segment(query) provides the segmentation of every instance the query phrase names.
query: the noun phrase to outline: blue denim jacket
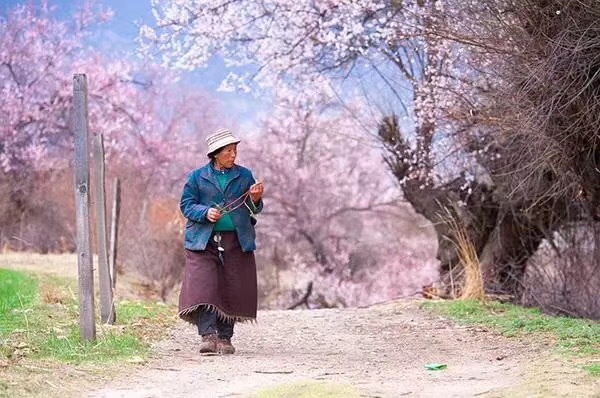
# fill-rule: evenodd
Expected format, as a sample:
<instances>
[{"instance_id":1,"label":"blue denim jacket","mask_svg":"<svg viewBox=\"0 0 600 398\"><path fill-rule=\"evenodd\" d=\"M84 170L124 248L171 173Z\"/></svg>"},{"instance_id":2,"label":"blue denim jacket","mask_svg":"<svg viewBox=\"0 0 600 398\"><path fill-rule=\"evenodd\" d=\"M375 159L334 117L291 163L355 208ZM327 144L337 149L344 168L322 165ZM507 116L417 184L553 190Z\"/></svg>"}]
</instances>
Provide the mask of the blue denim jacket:
<instances>
[{"instance_id":1,"label":"blue denim jacket","mask_svg":"<svg viewBox=\"0 0 600 398\"><path fill-rule=\"evenodd\" d=\"M190 250L205 250L213 231L214 223L210 222L206 217L209 208L230 203L246 192L255 181L250 170L236 164L229 170L231 174L230 179L224 190L222 190L209 162L208 164L191 172L184 187L180 203L180 209L187 221L186 225L184 247ZM229 213L235 225L238 238L241 248L245 252L256 250L254 225L256 221L250 217L251 213L247 206L243 205ZM261 211L263 206L262 200L254 207L249 196L245 201L255 214Z\"/></svg>"}]
</instances>

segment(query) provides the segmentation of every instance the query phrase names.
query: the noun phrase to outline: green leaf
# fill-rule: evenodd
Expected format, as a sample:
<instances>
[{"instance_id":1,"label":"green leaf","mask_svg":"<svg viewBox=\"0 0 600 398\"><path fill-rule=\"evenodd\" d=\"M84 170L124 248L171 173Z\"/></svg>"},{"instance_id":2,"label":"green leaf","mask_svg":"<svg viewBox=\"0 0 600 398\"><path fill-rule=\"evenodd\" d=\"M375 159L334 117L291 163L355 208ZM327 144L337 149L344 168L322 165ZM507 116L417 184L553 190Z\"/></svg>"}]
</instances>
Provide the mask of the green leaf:
<instances>
[{"instance_id":1,"label":"green leaf","mask_svg":"<svg viewBox=\"0 0 600 398\"><path fill-rule=\"evenodd\" d=\"M436 363L429 363L431 364L426 364L425 367L428 370L442 370L447 368L447 366L446 364Z\"/></svg>"}]
</instances>

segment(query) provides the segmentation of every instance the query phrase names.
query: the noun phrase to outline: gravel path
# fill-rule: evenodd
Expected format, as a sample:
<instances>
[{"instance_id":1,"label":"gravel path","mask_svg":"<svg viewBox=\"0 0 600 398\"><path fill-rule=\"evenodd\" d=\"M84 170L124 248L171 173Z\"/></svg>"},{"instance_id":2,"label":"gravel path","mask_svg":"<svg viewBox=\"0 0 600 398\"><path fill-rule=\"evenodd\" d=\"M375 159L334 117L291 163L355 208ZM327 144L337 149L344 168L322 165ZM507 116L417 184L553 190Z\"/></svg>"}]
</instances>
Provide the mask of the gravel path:
<instances>
[{"instance_id":1,"label":"gravel path","mask_svg":"<svg viewBox=\"0 0 600 398\"><path fill-rule=\"evenodd\" d=\"M194 328L183 323L173 330L170 338L157 346L155 358L133 375L89 394L89 398L112 397L248 397L265 388L303 382L324 382L353 387L361 397L417 397L600 396L600 387L569 365L550 360L549 348L542 343L506 338L481 328L463 327L419 309L418 301L398 301L361 309L338 309L259 312L257 325L236 325L234 342L238 352L232 356L201 356L195 352L199 340ZM423 366L429 363L447 363L446 370L430 371ZM541 372L535 363L550 363ZM286 397L301 396L289 393Z\"/></svg>"}]
</instances>

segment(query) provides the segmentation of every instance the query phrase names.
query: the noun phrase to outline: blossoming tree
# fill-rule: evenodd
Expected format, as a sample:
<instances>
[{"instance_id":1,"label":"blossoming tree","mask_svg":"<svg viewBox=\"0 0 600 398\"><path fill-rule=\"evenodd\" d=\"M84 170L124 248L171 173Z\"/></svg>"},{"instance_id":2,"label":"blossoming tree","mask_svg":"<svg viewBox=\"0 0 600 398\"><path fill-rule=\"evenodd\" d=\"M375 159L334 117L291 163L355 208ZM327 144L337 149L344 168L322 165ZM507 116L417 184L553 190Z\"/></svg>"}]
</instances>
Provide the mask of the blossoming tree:
<instances>
[{"instance_id":1,"label":"blossoming tree","mask_svg":"<svg viewBox=\"0 0 600 398\"><path fill-rule=\"evenodd\" d=\"M316 87L335 92L342 102L349 102L359 94L367 99L374 117L382 120L386 114L396 114L386 120L394 125L393 130L385 120L379 131L396 178L401 182L405 197L438 228L440 248L438 256L447 270L458 261L454 247L448 244L449 230L440 223L440 200L445 207L452 203L467 206L465 213L476 212L482 217L482 203L489 199L482 191L488 191L479 181L487 172L467 153L480 151L487 143L485 135L475 134L475 139L455 139L460 129L465 130L464 104L476 107L479 93L494 82L468 63L474 60L477 68L488 62L485 52L468 51L464 33L473 27L473 13L482 13L485 8L474 2L408 1L264 1L241 0L237 1L153 2L157 26L141 28L142 50L158 50L171 65L190 69L202 66L216 53L234 70L224 82L224 87L248 90L267 89L283 84L288 85L300 98ZM478 148L465 146L466 141L477 142ZM477 30L485 34L485 27ZM484 243L485 238L475 237Z\"/></svg>"},{"instance_id":2,"label":"blossoming tree","mask_svg":"<svg viewBox=\"0 0 600 398\"><path fill-rule=\"evenodd\" d=\"M427 232L414 225L405 226L406 208L398 199L398 190L382 158L375 137L366 136L355 120L360 119L364 129L369 123L369 117L360 104L350 104L344 109L337 108L335 98L316 90L300 98L292 91L280 87L276 92L276 106L263 122L261 136L244 144L243 153L259 177L266 181L268 206L259 216L261 253L274 266L295 281L294 288L304 289L308 281L313 283L312 304L321 306L363 305L415 292L436 277L433 244L427 245ZM283 295L278 300L279 305L291 305L291 296L281 287ZM422 260L422 268L414 266Z\"/></svg>"},{"instance_id":3,"label":"blossoming tree","mask_svg":"<svg viewBox=\"0 0 600 398\"><path fill-rule=\"evenodd\" d=\"M35 248L48 249L45 241L55 239L49 247L56 247L60 236L69 237L68 218L52 206L68 210L69 200L49 201L49 192L37 192L44 189L54 190L52 181L71 166L73 144L70 120L72 101L72 78L74 73L86 73L88 77L90 130L92 134L103 134L107 158L107 176L136 176L127 185L160 196L171 195L175 186L179 189L182 170L190 169L199 162L193 150L202 144L203 134L215 126L217 104L205 94L180 82L175 72L127 58L115 59L88 48L86 41L93 27L111 17L111 11L86 1L70 21L56 18L52 7L46 1L39 4L15 5L0 20L0 161L0 191L3 197L0 218L2 245L13 235L26 240ZM43 232L52 224L56 235ZM63 186L61 192L71 192ZM61 194L71 200L72 195Z\"/></svg>"},{"instance_id":4,"label":"blossoming tree","mask_svg":"<svg viewBox=\"0 0 600 398\"><path fill-rule=\"evenodd\" d=\"M439 245L438 256L444 270L449 271L460 261L454 242L456 234L447 218L456 219L479 255L487 287L498 292L520 292L526 261L536 249L547 230L556 227L552 220L544 215L554 210L524 195L517 202L511 198L513 190L505 177L521 165L511 159L510 153L527 153L527 142L505 132L515 131L519 124L514 105L506 99L516 95L506 89L512 66L526 51L527 21L515 13L519 2L494 0L484 2L441 0L389 1L366 0L348 1L192 1L153 1L157 26L141 28L142 50L158 49L168 64L189 69L203 66L214 55L221 56L232 70L223 87L247 90L270 89L279 84L287 85L302 97L308 87L334 91L342 102L349 102L358 94L368 99L373 113L381 122L377 131L386 151L389 166L402 186L405 198L436 227Z\"/></svg>"}]
</instances>

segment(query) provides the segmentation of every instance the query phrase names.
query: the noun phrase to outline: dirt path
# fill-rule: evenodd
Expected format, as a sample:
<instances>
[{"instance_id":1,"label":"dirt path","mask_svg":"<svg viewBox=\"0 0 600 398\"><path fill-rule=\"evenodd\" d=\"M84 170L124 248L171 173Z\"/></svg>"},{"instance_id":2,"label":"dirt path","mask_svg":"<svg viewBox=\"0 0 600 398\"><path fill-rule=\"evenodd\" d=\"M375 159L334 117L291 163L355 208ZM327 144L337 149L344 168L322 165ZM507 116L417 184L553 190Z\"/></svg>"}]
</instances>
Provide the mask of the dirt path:
<instances>
[{"instance_id":1,"label":"dirt path","mask_svg":"<svg viewBox=\"0 0 600 398\"><path fill-rule=\"evenodd\" d=\"M600 396L600 385L590 380L574 365L553 357L544 343L505 338L485 329L459 326L420 310L416 301L398 301L365 309L280 311L259 312L258 325L237 325L234 343L239 351L233 356L200 357L195 351L199 340L194 328L182 324L172 332L172 338L157 345L155 358L133 375L91 393L88 397L245 397L272 386L306 382L325 382L354 387L360 397L441 397L568 396L587 397ZM429 371L424 368L425 363L447 363L447 370Z\"/></svg>"},{"instance_id":2,"label":"dirt path","mask_svg":"<svg viewBox=\"0 0 600 398\"><path fill-rule=\"evenodd\" d=\"M574 358L555 356L549 344L531 339L507 339L491 331L476 327L463 327L419 309L419 301L397 301L362 309L275 311L260 311L256 325L237 325L234 341L238 351L234 356L202 357L196 353L199 339L194 328L182 323L172 331L170 337L156 346L151 360L132 372L127 365L121 377L89 393L82 380L68 389L86 388L72 396L93 398L122 397L148 398L153 397L252 397L257 392L270 387L310 382L325 382L356 390L354 396L371 397L596 397L600 398L600 380L588 378ZM72 255L45 256L37 255L5 254L0 257L0 267L49 272L62 276L76 276L76 258ZM434 362L447 364L447 369L440 371L427 371L423 365ZM295 386L287 395L273 394L268 397L298 397L302 387ZM352 397L351 392L329 395L306 394L301 397ZM94 385L104 382L87 375L86 380Z\"/></svg>"}]
</instances>

